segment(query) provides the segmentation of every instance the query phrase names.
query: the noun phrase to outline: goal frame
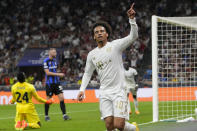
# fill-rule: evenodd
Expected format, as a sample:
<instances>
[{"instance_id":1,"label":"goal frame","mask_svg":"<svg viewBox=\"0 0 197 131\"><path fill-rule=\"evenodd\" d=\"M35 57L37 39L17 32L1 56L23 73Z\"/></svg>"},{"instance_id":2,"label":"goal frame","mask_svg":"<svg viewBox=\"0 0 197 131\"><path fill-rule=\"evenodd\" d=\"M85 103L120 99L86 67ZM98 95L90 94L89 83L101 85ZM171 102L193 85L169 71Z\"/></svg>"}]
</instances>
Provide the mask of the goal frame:
<instances>
[{"instance_id":1,"label":"goal frame","mask_svg":"<svg viewBox=\"0 0 197 131\"><path fill-rule=\"evenodd\" d=\"M197 18L196 16L192 17L161 17L154 15L152 17L152 88L153 96L152 100L153 122L158 122L159 120L159 98L158 94L159 88L158 90L159 85L158 78L158 44L158 22L162 21L161 20L167 23L179 25L189 28L195 28L197 31L197 25L195 21L197 20ZM188 18L192 18L193 20L194 21L190 21L186 19ZM180 21L185 18L186 21ZM192 27L191 25L192 23Z\"/></svg>"},{"instance_id":2,"label":"goal frame","mask_svg":"<svg viewBox=\"0 0 197 131\"><path fill-rule=\"evenodd\" d=\"M158 58L157 60L158 52L158 44L157 25L158 20L157 16L153 15L155 16L152 16L152 83L153 97L153 101L152 99L153 105L152 103L153 107L153 122L157 122L159 119L159 113L158 108L159 110L158 106L159 102L158 101L158 77L157 73L158 69Z\"/></svg>"}]
</instances>

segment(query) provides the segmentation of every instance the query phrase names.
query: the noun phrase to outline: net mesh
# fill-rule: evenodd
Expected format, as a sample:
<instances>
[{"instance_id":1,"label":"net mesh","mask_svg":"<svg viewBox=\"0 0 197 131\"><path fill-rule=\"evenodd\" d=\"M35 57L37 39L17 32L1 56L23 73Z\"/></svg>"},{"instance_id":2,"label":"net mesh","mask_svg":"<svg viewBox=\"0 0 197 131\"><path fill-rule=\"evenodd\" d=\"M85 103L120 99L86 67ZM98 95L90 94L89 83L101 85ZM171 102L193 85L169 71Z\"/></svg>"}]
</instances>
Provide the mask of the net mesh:
<instances>
[{"instance_id":1,"label":"net mesh","mask_svg":"<svg viewBox=\"0 0 197 131\"><path fill-rule=\"evenodd\" d=\"M160 19L158 23L158 28L157 26L158 34L158 79L159 109L159 120L178 119L183 119L187 117L194 116L195 114L194 110L197 108L197 103L196 99L197 91L197 29L193 26L184 26L180 24L172 23L172 22Z\"/></svg>"}]
</instances>

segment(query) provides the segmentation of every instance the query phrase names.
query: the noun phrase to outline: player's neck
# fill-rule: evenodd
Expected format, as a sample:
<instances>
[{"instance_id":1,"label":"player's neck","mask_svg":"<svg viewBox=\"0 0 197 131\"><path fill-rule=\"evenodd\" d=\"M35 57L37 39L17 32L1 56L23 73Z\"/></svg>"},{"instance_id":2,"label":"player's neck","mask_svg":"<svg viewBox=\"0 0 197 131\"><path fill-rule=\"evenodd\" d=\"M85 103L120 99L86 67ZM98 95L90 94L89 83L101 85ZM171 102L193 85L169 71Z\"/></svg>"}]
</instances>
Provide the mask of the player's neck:
<instances>
[{"instance_id":1,"label":"player's neck","mask_svg":"<svg viewBox=\"0 0 197 131\"><path fill-rule=\"evenodd\" d=\"M101 41L97 42L98 46L98 48L102 48L103 47L107 44L107 40L105 41Z\"/></svg>"},{"instance_id":2,"label":"player's neck","mask_svg":"<svg viewBox=\"0 0 197 131\"><path fill-rule=\"evenodd\" d=\"M48 58L52 60L54 58L52 56L48 56L50 57Z\"/></svg>"}]
</instances>

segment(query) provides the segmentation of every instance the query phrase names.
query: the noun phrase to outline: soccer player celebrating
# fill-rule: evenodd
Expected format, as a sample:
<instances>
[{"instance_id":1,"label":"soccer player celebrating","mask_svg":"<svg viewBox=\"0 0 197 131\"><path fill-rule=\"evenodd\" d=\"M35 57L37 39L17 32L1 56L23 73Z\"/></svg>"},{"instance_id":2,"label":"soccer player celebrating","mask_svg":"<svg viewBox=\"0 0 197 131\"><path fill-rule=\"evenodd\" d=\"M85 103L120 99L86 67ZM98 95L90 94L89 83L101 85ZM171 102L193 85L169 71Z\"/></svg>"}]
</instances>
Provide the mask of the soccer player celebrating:
<instances>
[{"instance_id":1,"label":"soccer player celebrating","mask_svg":"<svg viewBox=\"0 0 197 131\"><path fill-rule=\"evenodd\" d=\"M129 98L129 93L133 93L132 94L134 100L135 112L137 115L140 114L140 113L138 109L137 93L138 85L136 82L137 80L137 74L138 74L136 70L135 69L130 67L127 71L126 69L124 73L125 74L125 78L126 86L128 90L127 93L128 91L128 96ZM130 110L130 114L132 113L131 110L130 106L130 102L129 101L129 106L128 106Z\"/></svg>"},{"instance_id":2,"label":"soccer player celebrating","mask_svg":"<svg viewBox=\"0 0 197 131\"><path fill-rule=\"evenodd\" d=\"M36 111L33 103L32 102L32 95L38 101L43 103L52 104L52 100L46 100L38 96L36 91L33 85L26 82L25 81L25 76L22 72L18 74L17 77L18 82L11 87L12 97L13 95L12 101L11 99L11 104L17 103L16 107L15 128L17 130L23 130L27 127L34 128L40 128L41 126L40 120ZM26 121L27 119L27 123Z\"/></svg>"},{"instance_id":3,"label":"soccer player celebrating","mask_svg":"<svg viewBox=\"0 0 197 131\"><path fill-rule=\"evenodd\" d=\"M56 58L57 53L55 48L50 48L49 51L49 57L44 60L44 69L46 76L45 75L46 86L46 90L47 100L51 98L52 98L53 94L58 95L58 96L60 103L60 107L63 115L63 119L65 120L69 120L70 119L69 117L66 113L66 108L65 106L63 92L63 88L60 86L60 82L59 77L63 77L65 76L64 73L57 73L57 63L55 58ZM50 117L48 116L49 106L48 104L45 104L45 120L48 121L50 120Z\"/></svg>"},{"instance_id":4,"label":"soccer player celebrating","mask_svg":"<svg viewBox=\"0 0 197 131\"><path fill-rule=\"evenodd\" d=\"M133 8L134 4L133 3L127 13L129 18L129 21L131 28L130 34L124 38L115 40L111 42L108 42L108 38L110 34L111 27L105 22L97 22L93 27L92 32L94 40L97 42L97 48L93 49L92 51L88 53L85 70L82 80L82 85L81 83L80 91L77 97L79 101L83 100L84 96L84 92L91 78L93 72L95 68L100 78L100 93L99 97L101 117L104 118L105 124L108 131L111 131L117 128L121 131L137 131L139 130L136 123L131 124L125 121L128 117L128 113L127 109L128 101L126 91L124 84L124 71L122 57L122 52L135 41L138 37L138 30L137 25L134 18L135 12Z\"/></svg>"}]
</instances>

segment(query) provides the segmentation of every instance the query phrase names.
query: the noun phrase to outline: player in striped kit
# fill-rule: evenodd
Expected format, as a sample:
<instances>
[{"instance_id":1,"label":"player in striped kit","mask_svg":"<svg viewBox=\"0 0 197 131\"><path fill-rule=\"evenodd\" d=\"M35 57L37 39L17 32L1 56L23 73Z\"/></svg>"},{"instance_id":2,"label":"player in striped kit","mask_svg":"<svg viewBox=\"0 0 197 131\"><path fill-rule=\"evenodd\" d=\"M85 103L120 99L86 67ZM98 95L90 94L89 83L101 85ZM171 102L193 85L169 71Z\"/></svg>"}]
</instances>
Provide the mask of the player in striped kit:
<instances>
[{"instance_id":1,"label":"player in striped kit","mask_svg":"<svg viewBox=\"0 0 197 131\"><path fill-rule=\"evenodd\" d=\"M66 113L66 109L64 101L63 90L64 89L60 86L60 82L59 77L63 77L66 76L62 73L57 73L57 63L55 58L56 58L57 53L55 48L50 48L49 53L49 57L44 60L44 69L46 76L45 74L46 82L46 90L47 100L51 98L52 98L53 94L57 95L59 99L60 103L60 107L63 115L63 120L68 120L70 119L68 115ZM49 108L49 104L45 104L45 120L48 121L50 120L50 117L48 115Z\"/></svg>"}]
</instances>

